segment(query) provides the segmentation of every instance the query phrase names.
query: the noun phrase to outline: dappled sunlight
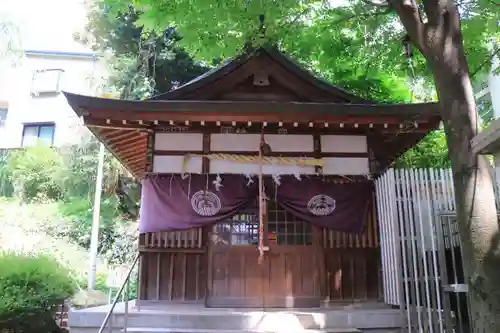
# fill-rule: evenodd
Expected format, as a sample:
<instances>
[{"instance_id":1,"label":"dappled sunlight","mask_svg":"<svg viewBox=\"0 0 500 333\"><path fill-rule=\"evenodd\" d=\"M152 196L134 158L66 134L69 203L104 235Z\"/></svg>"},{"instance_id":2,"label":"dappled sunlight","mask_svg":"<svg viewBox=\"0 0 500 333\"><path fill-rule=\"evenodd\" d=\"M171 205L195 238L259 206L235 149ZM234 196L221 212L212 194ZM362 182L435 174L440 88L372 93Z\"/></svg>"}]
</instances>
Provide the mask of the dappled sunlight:
<instances>
[{"instance_id":1,"label":"dappled sunlight","mask_svg":"<svg viewBox=\"0 0 500 333\"><path fill-rule=\"evenodd\" d=\"M335 291L339 291L341 289L342 275L342 269L339 269L335 272L334 277L334 289Z\"/></svg>"},{"instance_id":2,"label":"dappled sunlight","mask_svg":"<svg viewBox=\"0 0 500 333\"><path fill-rule=\"evenodd\" d=\"M249 327L259 332L281 332L285 333L293 331L299 331L303 329L314 328L324 328L326 324L326 316L324 313L285 311L267 312L257 311L248 313L249 319L248 318Z\"/></svg>"}]
</instances>

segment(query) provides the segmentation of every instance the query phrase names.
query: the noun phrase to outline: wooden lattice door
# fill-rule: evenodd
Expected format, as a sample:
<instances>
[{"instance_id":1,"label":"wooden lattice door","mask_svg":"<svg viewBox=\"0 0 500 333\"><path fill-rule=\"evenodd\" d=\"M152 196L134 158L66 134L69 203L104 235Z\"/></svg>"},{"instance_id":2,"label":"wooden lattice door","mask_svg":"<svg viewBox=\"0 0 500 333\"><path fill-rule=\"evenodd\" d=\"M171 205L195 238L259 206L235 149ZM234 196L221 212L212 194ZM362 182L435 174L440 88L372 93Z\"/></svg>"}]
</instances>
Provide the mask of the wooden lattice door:
<instances>
[{"instance_id":1,"label":"wooden lattice door","mask_svg":"<svg viewBox=\"0 0 500 333\"><path fill-rule=\"evenodd\" d=\"M262 279L262 266L258 261L258 214L253 210L238 214L230 220L215 225L210 236L208 288L207 299L207 306L212 307L264 307L263 291L261 283Z\"/></svg>"},{"instance_id":2,"label":"wooden lattice door","mask_svg":"<svg viewBox=\"0 0 500 333\"><path fill-rule=\"evenodd\" d=\"M258 248L259 231L258 211L254 209L237 215L230 220L215 225L211 233L207 303L208 307L312 307L319 306L320 298L319 274L322 263L320 254L321 248L316 243L315 238L317 234L312 226L279 209L271 203L268 208L268 220L264 228L265 236L265 244L269 249L265 254L260 264Z\"/></svg>"},{"instance_id":3,"label":"wooden lattice door","mask_svg":"<svg viewBox=\"0 0 500 333\"><path fill-rule=\"evenodd\" d=\"M265 229L268 236L266 240L269 250L266 254L262 269L263 269L264 307L285 307L290 308L315 307L320 305L320 296L319 273L322 263L320 254L321 248L317 245L315 228L310 224L296 218L278 207L274 202L270 201L268 207L268 221Z\"/></svg>"}]
</instances>

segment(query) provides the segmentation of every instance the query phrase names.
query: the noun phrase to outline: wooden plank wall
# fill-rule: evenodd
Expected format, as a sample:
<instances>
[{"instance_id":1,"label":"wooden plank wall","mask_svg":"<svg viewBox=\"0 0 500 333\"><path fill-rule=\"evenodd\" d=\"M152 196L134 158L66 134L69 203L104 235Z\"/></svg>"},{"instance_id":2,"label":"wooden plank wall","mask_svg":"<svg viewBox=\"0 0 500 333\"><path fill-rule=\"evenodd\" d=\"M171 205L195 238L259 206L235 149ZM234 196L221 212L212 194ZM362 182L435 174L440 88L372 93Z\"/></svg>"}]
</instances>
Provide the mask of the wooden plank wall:
<instances>
[{"instance_id":1,"label":"wooden plank wall","mask_svg":"<svg viewBox=\"0 0 500 333\"><path fill-rule=\"evenodd\" d=\"M375 211L373 210L368 214L364 233L360 235L355 235L323 229L323 243L326 266L326 285L324 296L326 301L333 301L375 300L379 299L381 290L380 283L380 257L379 236Z\"/></svg>"},{"instance_id":2,"label":"wooden plank wall","mask_svg":"<svg viewBox=\"0 0 500 333\"><path fill-rule=\"evenodd\" d=\"M204 301L207 279L207 253L208 229L197 228L184 231L152 233L141 234L139 240L139 249L142 254L140 264L140 280L138 300L157 301ZM368 215L364 233L360 235L355 235L323 229L321 242L323 246L326 272L325 283L322 294L325 301L349 301L376 300L380 298L381 284L379 233L376 219L375 208Z\"/></svg>"},{"instance_id":3,"label":"wooden plank wall","mask_svg":"<svg viewBox=\"0 0 500 333\"><path fill-rule=\"evenodd\" d=\"M183 231L151 233L141 234L139 238L139 249L141 253L140 268L140 281L138 293L138 301L203 301L205 297L207 274L206 236L202 227Z\"/></svg>"}]
</instances>

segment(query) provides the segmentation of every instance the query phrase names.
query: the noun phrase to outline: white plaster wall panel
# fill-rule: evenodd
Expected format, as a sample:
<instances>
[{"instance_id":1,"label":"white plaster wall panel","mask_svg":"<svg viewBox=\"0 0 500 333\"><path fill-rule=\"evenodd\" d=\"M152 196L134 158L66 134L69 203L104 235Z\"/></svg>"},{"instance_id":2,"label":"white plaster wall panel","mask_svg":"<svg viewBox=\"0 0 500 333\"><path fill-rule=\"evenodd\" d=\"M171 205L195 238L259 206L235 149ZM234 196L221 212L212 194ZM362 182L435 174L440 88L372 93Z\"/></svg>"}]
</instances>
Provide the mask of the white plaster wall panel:
<instances>
[{"instance_id":1,"label":"white plaster wall panel","mask_svg":"<svg viewBox=\"0 0 500 333\"><path fill-rule=\"evenodd\" d=\"M252 152L257 152L260 144L260 134L212 134L210 147L211 151L216 151L229 152L233 151ZM274 134L272 135L265 135L265 140L271 147L274 152L314 152L314 143L312 135L284 135Z\"/></svg>"},{"instance_id":2,"label":"white plaster wall panel","mask_svg":"<svg viewBox=\"0 0 500 333\"><path fill-rule=\"evenodd\" d=\"M367 140L366 136L350 135L321 135L321 151L329 153L367 153Z\"/></svg>"},{"instance_id":3,"label":"white plaster wall panel","mask_svg":"<svg viewBox=\"0 0 500 333\"><path fill-rule=\"evenodd\" d=\"M165 156L155 155L153 159L153 172L158 173L180 173L184 172L189 173L202 173L202 157L191 157L188 159L184 169L184 156Z\"/></svg>"},{"instance_id":4,"label":"white plaster wall panel","mask_svg":"<svg viewBox=\"0 0 500 333\"><path fill-rule=\"evenodd\" d=\"M328 175L365 175L369 173L369 165L368 158L339 157L332 157L330 158L323 158L323 174Z\"/></svg>"},{"instance_id":5,"label":"white plaster wall panel","mask_svg":"<svg viewBox=\"0 0 500 333\"><path fill-rule=\"evenodd\" d=\"M155 133L155 150L176 151L202 151L203 147L203 135L200 133Z\"/></svg>"},{"instance_id":6,"label":"white plaster wall panel","mask_svg":"<svg viewBox=\"0 0 500 333\"><path fill-rule=\"evenodd\" d=\"M219 160L211 160L210 163L210 173L216 174L214 173L245 174L259 174L259 164L241 163L236 163L231 161ZM315 170L314 166L301 166L279 165L263 165L263 174L267 174L271 175L276 174L292 174L296 173L303 174L314 174Z\"/></svg>"},{"instance_id":7,"label":"white plaster wall panel","mask_svg":"<svg viewBox=\"0 0 500 333\"><path fill-rule=\"evenodd\" d=\"M312 135L281 135L266 135L265 140L271 147L274 152L314 152L314 140Z\"/></svg>"},{"instance_id":8,"label":"white plaster wall panel","mask_svg":"<svg viewBox=\"0 0 500 333\"><path fill-rule=\"evenodd\" d=\"M211 134L210 145L210 151L222 151L229 152L233 151L252 152L258 152L259 147L260 143L260 134Z\"/></svg>"}]
</instances>

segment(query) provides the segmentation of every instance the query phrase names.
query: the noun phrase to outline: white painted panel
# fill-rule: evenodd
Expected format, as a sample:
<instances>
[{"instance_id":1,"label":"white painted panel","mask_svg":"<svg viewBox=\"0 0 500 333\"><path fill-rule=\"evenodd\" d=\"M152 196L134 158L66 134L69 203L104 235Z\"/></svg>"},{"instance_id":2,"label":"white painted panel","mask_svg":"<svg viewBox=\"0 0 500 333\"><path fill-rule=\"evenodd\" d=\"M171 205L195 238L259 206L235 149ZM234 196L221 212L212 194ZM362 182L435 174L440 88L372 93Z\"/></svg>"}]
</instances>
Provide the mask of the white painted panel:
<instances>
[{"instance_id":1,"label":"white painted panel","mask_svg":"<svg viewBox=\"0 0 500 333\"><path fill-rule=\"evenodd\" d=\"M270 145L272 150L276 152L314 152L314 141L312 135L266 135L265 138L266 142Z\"/></svg>"},{"instance_id":2,"label":"white painted panel","mask_svg":"<svg viewBox=\"0 0 500 333\"><path fill-rule=\"evenodd\" d=\"M211 151L217 151L228 152L232 151L253 152L257 152L260 144L260 134L211 134ZM272 151L277 152L310 152L314 151L313 135L284 135L274 134L272 135L266 135L265 140L271 147Z\"/></svg>"},{"instance_id":3,"label":"white painted panel","mask_svg":"<svg viewBox=\"0 0 500 333\"><path fill-rule=\"evenodd\" d=\"M367 140L366 136L354 135L321 135L321 151L330 153L363 153L367 152Z\"/></svg>"},{"instance_id":4,"label":"white painted panel","mask_svg":"<svg viewBox=\"0 0 500 333\"><path fill-rule=\"evenodd\" d=\"M260 142L260 134L211 134L210 147L210 151L228 151L257 152L259 148Z\"/></svg>"},{"instance_id":5,"label":"white painted panel","mask_svg":"<svg viewBox=\"0 0 500 333\"><path fill-rule=\"evenodd\" d=\"M259 164L237 163L229 161L221 160L211 160L210 163L210 173L218 173L241 174L259 174ZM300 166L278 165L263 165L263 174L292 174L296 173L303 174L314 174L315 170L314 166Z\"/></svg>"},{"instance_id":6,"label":"white painted panel","mask_svg":"<svg viewBox=\"0 0 500 333\"><path fill-rule=\"evenodd\" d=\"M180 173L184 172L191 173L202 173L202 157L193 157L189 158L187 162L184 170L183 171L184 156L165 156L155 155L153 161L153 172L158 173Z\"/></svg>"},{"instance_id":7,"label":"white painted panel","mask_svg":"<svg viewBox=\"0 0 500 333\"><path fill-rule=\"evenodd\" d=\"M324 164L323 169L323 174L328 175L365 175L369 173L369 167L368 158L339 157L332 157L330 158L322 158Z\"/></svg>"},{"instance_id":8,"label":"white painted panel","mask_svg":"<svg viewBox=\"0 0 500 333\"><path fill-rule=\"evenodd\" d=\"M155 150L180 151L202 151L203 147L203 135L200 133L155 133Z\"/></svg>"}]
</instances>

